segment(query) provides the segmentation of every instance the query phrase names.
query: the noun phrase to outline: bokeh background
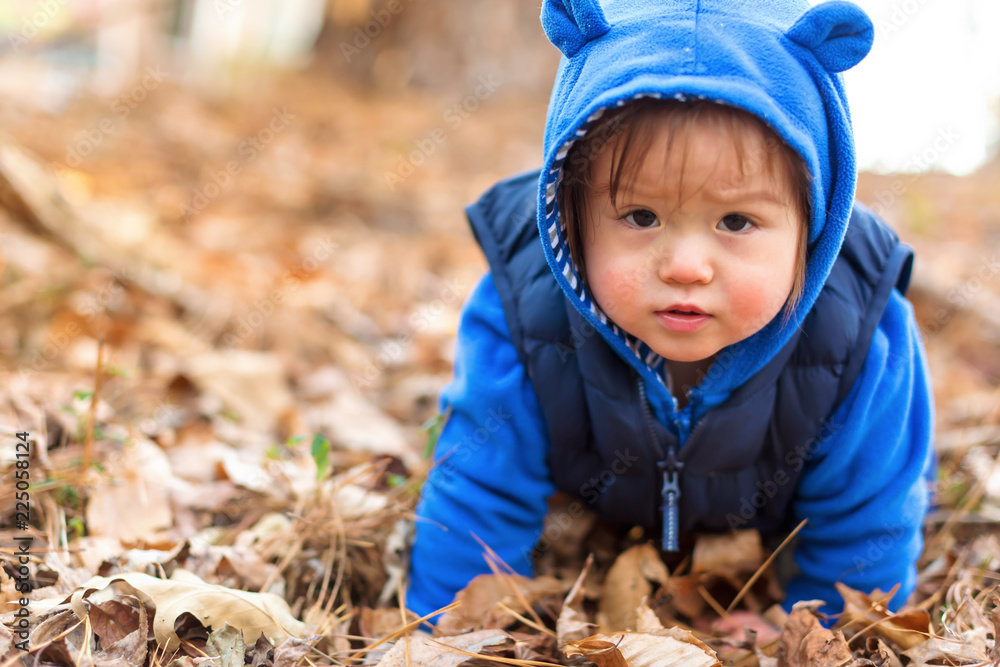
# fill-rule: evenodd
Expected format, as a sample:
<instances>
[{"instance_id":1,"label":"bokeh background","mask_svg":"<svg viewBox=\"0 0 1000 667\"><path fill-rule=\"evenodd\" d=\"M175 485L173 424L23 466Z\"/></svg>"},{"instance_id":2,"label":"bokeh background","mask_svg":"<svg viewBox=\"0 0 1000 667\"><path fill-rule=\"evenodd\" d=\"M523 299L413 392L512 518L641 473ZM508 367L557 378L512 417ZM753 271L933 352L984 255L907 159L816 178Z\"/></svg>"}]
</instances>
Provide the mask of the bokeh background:
<instances>
[{"instance_id":1,"label":"bokeh background","mask_svg":"<svg viewBox=\"0 0 1000 667\"><path fill-rule=\"evenodd\" d=\"M138 544L219 543L211 530L252 527L269 512L296 502L297 475L273 465L297 460L296 443L320 436L333 447L328 464L336 472L379 457L381 473L351 497L364 512L387 507L365 493L396 486L427 464L420 459L440 388L449 380L459 308L486 267L464 220L463 208L496 180L539 165L547 97L559 58L538 25L539 3L503 0L5 0L0 6L0 417L5 434L28 429L48 445L37 465L47 485L35 527L41 540L86 546L39 566L61 587L95 573ZM941 506L962 511L931 516L931 527L950 521L935 553L991 535L1000 519L1000 475L997 470L1000 369L1000 6L992 0L859 0L877 25L874 51L846 78L854 109L861 174L858 197L879 211L918 252L910 296L927 346L938 406L937 443L942 456ZM283 585L282 594L294 602L322 575L307 559L293 578L276 577L274 564L299 562L282 550L258 550L259 571L238 580L243 587ZM344 582L356 600L392 589L381 566L368 573L358 560ZM383 554L384 537L347 540L341 530L338 545ZM103 461L99 475L80 468L80 459ZM3 443L3 464L13 463L13 442ZM392 499L411 509L413 493Z\"/></svg>"}]
</instances>

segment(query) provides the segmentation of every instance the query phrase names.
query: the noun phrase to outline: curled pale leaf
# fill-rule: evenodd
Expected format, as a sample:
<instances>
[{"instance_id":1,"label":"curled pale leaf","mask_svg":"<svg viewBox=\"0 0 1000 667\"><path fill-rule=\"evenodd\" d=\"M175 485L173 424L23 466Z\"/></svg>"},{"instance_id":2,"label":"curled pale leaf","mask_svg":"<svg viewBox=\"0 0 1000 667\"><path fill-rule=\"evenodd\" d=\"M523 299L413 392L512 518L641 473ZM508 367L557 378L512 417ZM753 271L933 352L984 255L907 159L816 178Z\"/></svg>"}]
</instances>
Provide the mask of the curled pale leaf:
<instances>
[{"instance_id":1,"label":"curled pale leaf","mask_svg":"<svg viewBox=\"0 0 1000 667\"><path fill-rule=\"evenodd\" d=\"M647 600L643 599L636 613L636 631L653 634L658 634L665 629L660 620L648 605Z\"/></svg>"},{"instance_id":2,"label":"curled pale leaf","mask_svg":"<svg viewBox=\"0 0 1000 667\"><path fill-rule=\"evenodd\" d=\"M507 633L499 629L477 631L456 636L435 639L422 635L400 638L378 663L377 667L456 667L469 659L468 653L478 654L484 649L506 643L513 640ZM462 650L449 650L453 648Z\"/></svg>"},{"instance_id":3,"label":"curled pale leaf","mask_svg":"<svg viewBox=\"0 0 1000 667\"><path fill-rule=\"evenodd\" d=\"M983 665L990 664L986 643L987 628L976 628L963 632L961 641L935 637L927 640L921 644L902 652L903 656L909 658L911 667L930 667L936 665Z\"/></svg>"},{"instance_id":4,"label":"curled pale leaf","mask_svg":"<svg viewBox=\"0 0 1000 667\"><path fill-rule=\"evenodd\" d=\"M304 632L304 624L293 617L286 602L276 595L264 593L252 593L209 584L187 571L178 568L168 580L160 579L141 573L128 573L107 577L94 577L75 591L70 598L74 610L81 619L82 601L86 596L92 601L111 599L114 595L112 584L122 584L145 604L155 609L153 629L157 643L171 651L180 644L174 629L175 621L184 613L191 613L202 625L219 628L227 623L247 635L257 637L261 632L276 645L288 637L301 636Z\"/></svg>"},{"instance_id":5,"label":"curled pale leaf","mask_svg":"<svg viewBox=\"0 0 1000 667\"><path fill-rule=\"evenodd\" d=\"M649 597L653 590L650 581L664 585L669 580L669 573L662 561L656 548L648 543L631 547L620 555L610 569L605 580L602 597L599 603L598 621L602 632L610 632L635 629L637 622L636 611L644 599Z\"/></svg>"},{"instance_id":6,"label":"curled pale leaf","mask_svg":"<svg viewBox=\"0 0 1000 667\"><path fill-rule=\"evenodd\" d=\"M646 633L626 632L624 633L594 635L578 642L569 642L563 650L567 657L580 656L585 657L601 667L717 667L721 665L714 651L699 642L695 643L672 636L663 636ZM683 635L689 634L672 627Z\"/></svg>"},{"instance_id":7,"label":"curled pale leaf","mask_svg":"<svg viewBox=\"0 0 1000 667\"><path fill-rule=\"evenodd\" d=\"M582 639L592 632L593 624L588 622L587 617L583 610L583 584L593 560L593 554L587 560L585 565L571 590L567 595L557 620L556 629L558 640L564 642Z\"/></svg>"}]
</instances>

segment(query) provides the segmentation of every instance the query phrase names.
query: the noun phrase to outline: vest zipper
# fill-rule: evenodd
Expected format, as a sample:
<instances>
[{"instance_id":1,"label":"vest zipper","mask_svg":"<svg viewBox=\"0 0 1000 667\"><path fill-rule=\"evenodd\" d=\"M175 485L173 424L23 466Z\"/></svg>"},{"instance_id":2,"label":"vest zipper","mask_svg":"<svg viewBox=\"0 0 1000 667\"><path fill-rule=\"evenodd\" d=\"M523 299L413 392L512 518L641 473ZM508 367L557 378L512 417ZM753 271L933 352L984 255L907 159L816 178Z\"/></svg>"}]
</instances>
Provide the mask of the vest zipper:
<instances>
[{"instance_id":1,"label":"vest zipper","mask_svg":"<svg viewBox=\"0 0 1000 667\"><path fill-rule=\"evenodd\" d=\"M679 483L679 475L684 464L678 460L676 448L670 445L665 457L655 434L653 419L648 402L642 376L637 378L641 407L648 435L660 459L658 466L662 473L661 508L663 522L661 541L661 549L668 552L679 552L679 501L681 494Z\"/></svg>"}]
</instances>

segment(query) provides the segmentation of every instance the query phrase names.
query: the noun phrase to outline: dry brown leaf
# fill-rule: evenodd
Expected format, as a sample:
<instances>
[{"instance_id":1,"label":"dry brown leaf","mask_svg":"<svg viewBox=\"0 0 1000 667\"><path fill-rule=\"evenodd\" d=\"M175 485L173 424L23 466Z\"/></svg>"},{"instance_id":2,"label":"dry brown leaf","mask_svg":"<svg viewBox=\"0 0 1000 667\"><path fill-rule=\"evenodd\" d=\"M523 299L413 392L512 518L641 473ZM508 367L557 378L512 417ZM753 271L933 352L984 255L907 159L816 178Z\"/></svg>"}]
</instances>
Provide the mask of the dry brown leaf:
<instances>
[{"instance_id":1,"label":"dry brown leaf","mask_svg":"<svg viewBox=\"0 0 1000 667\"><path fill-rule=\"evenodd\" d=\"M91 573L98 572L102 564L107 560L121 556L124 549L119 538L86 536L73 540L74 549L72 556L75 564L81 566Z\"/></svg>"},{"instance_id":2,"label":"dry brown leaf","mask_svg":"<svg viewBox=\"0 0 1000 667\"><path fill-rule=\"evenodd\" d=\"M593 624L589 623L583 609L583 586L594 558L590 554L576 581L564 600L556 625L556 632L558 640L563 643L584 638L592 632Z\"/></svg>"},{"instance_id":3,"label":"dry brown leaf","mask_svg":"<svg viewBox=\"0 0 1000 667\"><path fill-rule=\"evenodd\" d=\"M836 586L845 603L842 619L851 624L851 628L857 631L877 622L870 631L905 649L912 648L924 643L931 635L930 616L926 611L918 609L907 610L893 615L883 605L891 598L891 594L885 594L877 589L869 595L860 592L838 582Z\"/></svg>"},{"instance_id":4,"label":"dry brown leaf","mask_svg":"<svg viewBox=\"0 0 1000 667\"><path fill-rule=\"evenodd\" d=\"M539 577L532 579L518 575L479 575L472 580L467 587L458 593L455 599L460 605L442 615L436 627L435 636L461 635L479 627L502 628L514 622L516 618L502 606L523 615L527 610L522 602L522 597L530 606L549 595L561 595L564 589L559 581L550 577Z\"/></svg>"},{"instance_id":5,"label":"dry brown leaf","mask_svg":"<svg viewBox=\"0 0 1000 667\"><path fill-rule=\"evenodd\" d=\"M95 635L99 637L102 645L109 645L118 642L139 628L139 610L116 600L110 600L105 602L91 606L89 612L91 627Z\"/></svg>"},{"instance_id":6,"label":"dry brown leaf","mask_svg":"<svg viewBox=\"0 0 1000 667\"><path fill-rule=\"evenodd\" d=\"M270 353L232 349L224 349L193 356L186 361L184 375L203 391L218 397L227 408L243 419L246 424L254 428L265 429L272 427L280 416L293 404L292 396L287 384L284 366L274 354Z\"/></svg>"},{"instance_id":7,"label":"dry brown leaf","mask_svg":"<svg viewBox=\"0 0 1000 667\"><path fill-rule=\"evenodd\" d=\"M852 662L852 654L841 631L833 632L823 627L817 618L809 609L796 606L785 623L779 644L777 658L779 667L838 667Z\"/></svg>"},{"instance_id":8,"label":"dry brown leaf","mask_svg":"<svg viewBox=\"0 0 1000 667\"><path fill-rule=\"evenodd\" d=\"M990 659L996 662L1000 663L1000 607L992 609L991 618L993 625L993 631L994 643L990 653Z\"/></svg>"},{"instance_id":9,"label":"dry brown leaf","mask_svg":"<svg viewBox=\"0 0 1000 667\"><path fill-rule=\"evenodd\" d=\"M16 587L16 583L14 579L8 575L4 569L0 567L0 609L6 609L10 608L9 603L13 602L16 603L23 595Z\"/></svg>"},{"instance_id":10,"label":"dry brown leaf","mask_svg":"<svg viewBox=\"0 0 1000 667\"><path fill-rule=\"evenodd\" d=\"M692 573L713 572L731 574L755 572L764 562L764 554L759 532L755 530L745 530L722 534L698 536L693 552L691 569Z\"/></svg>"},{"instance_id":11,"label":"dry brown leaf","mask_svg":"<svg viewBox=\"0 0 1000 667\"><path fill-rule=\"evenodd\" d=\"M901 662L893 650L889 648L881 638L876 637L872 637L867 640L866 646L870 655L872 656L872 660L881 667L903 667Z\"/></svg>"},{"instance_id":12,"label":"dry brown leaf","mask_svg":"<svg viewBox=\"0 0 1000 667\"><path fill-rule=\"evenodd\" d=\"M901 653L910 660L908 667L931 667L937 665L986 665L990 661L986 647L986 628L975 628L962 634L962 640L952 640L936 637L927 640L923 643Z\"/></svg>"},{"instance_id":13,"label":"dry brown leaf","mask_svg":"<svg viewBox=\"0 0 1000 667\"><path fill-rule=\"evenodd\" d=\"M126 619L126 611L111 604L123 605L115 601L110 601L97 605L92 605L90 611L91 621L93 630L101 639L101 650L94 655L95 665L110 667L114 665L128 665L143 664L147 653L148 635L148 623L145 607L136 597L125 596L136 602L136 608L128 607L135 616L135 627L127 634L110 643L109 637L120 633L123 629L132 627L133 623ZM119 620L114 625L105 627L106 636L98 633L98 626L95 622L95 610L99 609L109 616L113 614Z\"/></svg>"},{"instance_id":14,"label":"dry brown leaf","mask_svg":"<svg viewBox=\"0 0 1000 667\"><path fill-rule=\"evenodd\" d=\"M12 634L6 625L0 624L0 659L7 654L14 642L14 639Z\"/></svg>"},{"instance_id":15,"label":"dry brown leaf","mask_svg":"<svg viewBox=\"0 0 1000 667\"><path fill-rule=\"evenodd\" d=\"M223 626L211 632L206 642L205 653L212 658L217 667L242 667L245 663L246 646L242 632L224 623Z\"/></svg>"},{"instance_id":16,"label":"dry brown leaf","mask_svg":"<svg viewBox=\"0 0 1000 667\"><path fill-rule=\"evenodd\" d=\"M603 639L596 639L597 635L574 642L569 642L563 650L567 657L582 656L601 667L628 667L624 657L618 647L617 643ZM598 635L605 638L605 635Z\"/></svg>"},{"instance_id":17,"label":"dry brown leaf","mask_svg":"<svg viewBox=\"0 0 1000 667\"><path fill-rule=\"evenodd\" d=\"M518 660L525 660L550 663L557 650L557 646L561 644L557 638L549 634L538 633L521 637L516 633L511 633L515 640L513 648L513 657ZM503 647L485 652L492 654L505 651ZM473 663L468 663L466 667L474 667ZM490 660L484 656L484 660Z\"/></svg>"},{"instance_id":18,"label":"dry brown leaf","mask_svg":"<svg viewBox=\"0 0 1000 667\"><path fill-rule=\"evenodd\" d=\"M274 648L264 635L260 634L253 647L248 651L247 655L251 667L273 667ZM290 639L282 644L283 647L293 643L303 641L296 639ZM271 659L267 658L269 653L271 654Z\"/></svg>"},{"instance_id":19,"label":"dry brown leaf","mask_svg":"<svg viewBox=\"0 0 1000 667\"><path fill-rule=\"evenodd\" d=\"M73 611L65 608L57 611L46 618L31 631L29 645L37 649L44 649L44 653L47 659L58 664L60 660L66 663L72 664L76 661L78 649L73 647L83 643L85 635L84 624L74 615Z\"/></svg>"},{"instance_id":20,"label":"dry brown leaf","mask_svg":"<svg viewBox=\"0 0 1000 667\"><path fill-rule=\"evenodd\" d=\"M320 638L319 635L307 638L290 638L277 647L274 652L274 667L295 667L300 664L302 660L312 649L315 644Z\"/></svg>"},{"instance_id":21,"label":"dry brown leaf","mask_svg":"<svg viewBox=\"0 0 1000 667\"><path fill-rule=\"evenodd\" d=\"M305 418L311 430L328 434L334 444L349 450L391 455L401 459L409 470L420 466L420 457L398 423L369 401L352 387L348 385L336 392L324 405L304 406Z\"/></svg>"},{"instance_id":22,"label":"dry brown leaf","mask_svg":"<svg viewBox=\"0 0 1000 667\"><path fill-rule=\"evenodd\" d=\"M621 554L615 561L607 575L599 605L598 619L599 627L605 633L636 628L636 612L643 600L649 597L652 592L651 580L662 585L668 581L669 573L653 544L646 543L632 547Z\"/></svg>"},{"instance_id":23,"label":"dry brown leaf","mask_svg":"<svg viewBox=\"0 0 1000 667\"><path fill-rule=\"evenodd\" d=\"M405 613L405 621L401 616L399 609L387 608L375 609L364 607L359 610L359 628L362 636L368 639L377 639L396 631L405 625L417 620L417 616L407 609Z\"/></svg>"},{"instance_id":24,"label":"dry brown leaf","mask_svg":"<svg viewBox=\"0 0 1000 667\"><path fill-rule=\"evenodd\" d=\"M665 629L659 618L650 608L646 600L643 600L636 614L636 631L639 632L653 634L658 634Z\"/></svg>"},{"instance_id":25,"label":"dry brown leaf","mask_svg":"<svg viewBox=\"0 0 1000 667\"><path fill-rule=\"evenodd\" d=\"M664 636L633 632L594 635L578 642L569 642L563 650L567 657L582 656L602 667L717 667L721 665L714 651L680 629L672 628L671 636Z\"/></svg>"},{"instance_id":26,"label":"dry brown leaf","mask_svg":"<svg viewBox=\"0 0 1000 667\"><path fill-rule=\"evenodd\" d=\"M701 575L688 575L681 576L671 576L665 584L663 598L670 608L692 619L699 617L705 609L708 604L699 592Z\"/></svg>"},{"instance_id":27,"label":"dry brown leaf","mask_svg":"<svg viewBox=\"0 0 1000 667\"><path fill-rule=\"evenodd\" d=\"M257 636L262 632L276 645L289 636L301 636L304 632L304 624L293 617L286 602L278 596L265 593L251 593L209 584L183 569L176 569L169 580L159 579L140 573L129 573L106 577L94 577L73 593L70 599L78 618L82 618L86 613L81 600L89 596L92 601L114 597L112 584L123 583L144 603L156 609L153 625L154 635L159 645L171 651L179 645L179 639L174 631L174 623L182 613L189 612L204 626L221 627L226 623L252 636Z\"/></svg>"},{"instance_id":28,"label":"dry brown leaf","mask_svg":"<svg viewBox=\"0 0 1000 667\"><path fill-rule=\"evenodd\" d=\"M108 474L99 478L89 489L86 512L88 529L92 536L102 536L127 541L152 538L158 531L171 527L173 520L170 499L169 482L172 474L168 459L158 445L140 437L125 446L120 459L108 467Z\"/></svg>"},{"instance_id":29,"label":"dry brown leaf","mask_svg":"<svg viewBox=\"0 0 1000 667\"><path fill-rule=\"evenodd\" d=\"M468 660L469 656L457 651L448 650L450 646L476 655L484 649L513 641L510 635L501 630L492 629L435 639L423 635L404 637L399 640L384 654L376 667L455 667Z\"/></svg>"}]
</instances>

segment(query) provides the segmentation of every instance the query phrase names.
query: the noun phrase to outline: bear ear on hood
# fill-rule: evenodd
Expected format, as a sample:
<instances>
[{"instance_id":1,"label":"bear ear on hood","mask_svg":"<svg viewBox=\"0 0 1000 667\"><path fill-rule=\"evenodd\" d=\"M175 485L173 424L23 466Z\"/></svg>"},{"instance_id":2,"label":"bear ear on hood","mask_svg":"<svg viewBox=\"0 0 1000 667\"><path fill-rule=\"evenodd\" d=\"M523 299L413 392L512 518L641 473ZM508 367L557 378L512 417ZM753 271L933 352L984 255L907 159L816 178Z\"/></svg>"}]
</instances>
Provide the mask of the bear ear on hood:
<instances>
[{"instance_id":1,"label":"bear ear on hood","mask_svg":"<svg viewBox=\"0 0 1000 667\"><path fill-rule=\"evenodd\" d=\"M870 51L874 37L874 28L870 19L862 9L853 3L842 0L832 0L815 6L806 11L785 34L789 39L810 50L824 68L833 73L846 71L859 63Z\"/></svg>"},{"instance_id":2,"label":"bear ear on hood","mask_svg":"<svg viewBox=\"0 0 1000 667\"><path fill-rule=\"evenodd\" d=\"M544 0L541 13L541 22L548 38L566 57L572 57L589 41L606 33L610 28L598 0Z\"/></svg>"}]
</instances>

